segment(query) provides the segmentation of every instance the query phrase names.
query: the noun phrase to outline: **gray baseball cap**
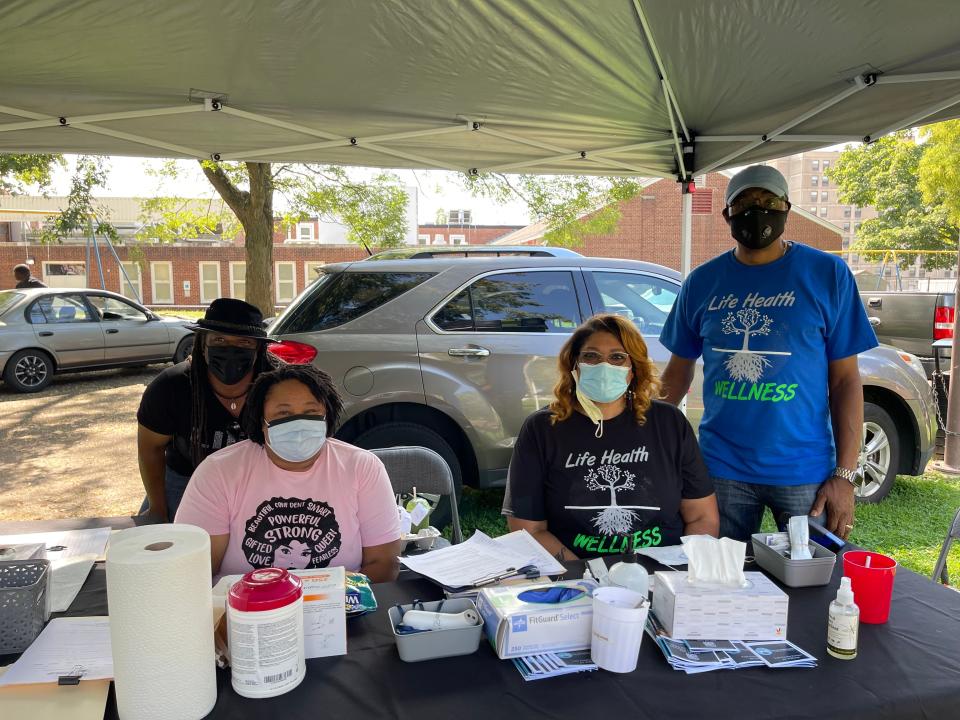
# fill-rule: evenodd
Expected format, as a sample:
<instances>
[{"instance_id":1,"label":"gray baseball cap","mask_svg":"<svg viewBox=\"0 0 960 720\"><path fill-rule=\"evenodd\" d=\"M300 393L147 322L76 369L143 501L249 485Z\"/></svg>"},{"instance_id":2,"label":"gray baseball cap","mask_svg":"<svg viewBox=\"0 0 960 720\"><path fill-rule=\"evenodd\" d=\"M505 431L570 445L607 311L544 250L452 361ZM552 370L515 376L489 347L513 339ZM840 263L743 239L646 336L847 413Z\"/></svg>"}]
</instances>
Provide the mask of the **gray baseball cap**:
<instances>
[{"instance_id":1,"label":"gray baseball cap","mask_svg":"<svg viewBox=\"0 0 960 720\"><path fill-rule=\"evenodd\" d=\"M743 191L750 188L762 188L789 200L787 183L783 175L776 169L770 166L762 165L753 165L739 172L730 179L725 196L725 204L729 206L734 199Z\"/></svg>"}]
</instances>

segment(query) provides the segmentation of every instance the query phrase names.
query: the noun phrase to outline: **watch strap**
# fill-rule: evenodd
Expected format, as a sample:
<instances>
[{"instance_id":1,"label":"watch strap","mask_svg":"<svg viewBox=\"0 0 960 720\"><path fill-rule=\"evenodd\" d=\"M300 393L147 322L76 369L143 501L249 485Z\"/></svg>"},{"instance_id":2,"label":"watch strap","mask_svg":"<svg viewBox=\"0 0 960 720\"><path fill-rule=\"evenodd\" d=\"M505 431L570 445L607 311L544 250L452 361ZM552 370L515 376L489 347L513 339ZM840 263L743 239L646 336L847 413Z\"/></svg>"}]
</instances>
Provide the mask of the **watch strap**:
<instances>
[{"instance_id":1,"label":"watch strap","mask_svg":"<svg viewBox=\"0 0 960 720\"><path fill-rule=\"evenodd\" d=\"M858 475L857 470L852 470L838 466L832 470L832 477L839 477L853 484L857 483Z\"/></svg>"}]
</instances>

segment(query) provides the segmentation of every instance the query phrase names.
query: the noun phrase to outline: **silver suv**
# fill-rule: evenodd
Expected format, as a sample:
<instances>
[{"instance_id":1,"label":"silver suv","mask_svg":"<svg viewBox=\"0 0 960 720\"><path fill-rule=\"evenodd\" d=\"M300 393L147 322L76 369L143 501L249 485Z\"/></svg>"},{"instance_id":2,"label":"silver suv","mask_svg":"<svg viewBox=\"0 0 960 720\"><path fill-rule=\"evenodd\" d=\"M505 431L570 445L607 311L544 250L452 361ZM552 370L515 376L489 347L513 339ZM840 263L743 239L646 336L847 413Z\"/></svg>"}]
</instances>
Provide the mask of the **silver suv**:
<instances>
[{"instance_id":1,"label":"silver suv","mask_svg":"<svg viewBox=\"0 0 960 720\"><path fill-rule=\"evenodd\" d=\"M586 257L572 251L549 248L479 246L446 250L418 248L385 252L362 261L327 265L319 279L302 293L271 327L271 335L282 341L272 351L291 362L311 362L331 374L341 390L347 407L337 437L366 448L418 444L438 451L450 465L456 482L478 487L503 486L515 439L526 416L549 403L557 374L555 357L574 327L596 312L615 312L633 320L644 335L651 356L662 369L670 355L658 337L680 287L679 273L651 263ZM921 474L934 449L936 426L930 388L916 358L885 345L859 356L865 399L865 448L859 460L866 479L860 495L874 502L887 494L897 473ZM698 371L687 405L688 416L696 428L702 413L701 375Z\"/></svg>"}]
</instances>

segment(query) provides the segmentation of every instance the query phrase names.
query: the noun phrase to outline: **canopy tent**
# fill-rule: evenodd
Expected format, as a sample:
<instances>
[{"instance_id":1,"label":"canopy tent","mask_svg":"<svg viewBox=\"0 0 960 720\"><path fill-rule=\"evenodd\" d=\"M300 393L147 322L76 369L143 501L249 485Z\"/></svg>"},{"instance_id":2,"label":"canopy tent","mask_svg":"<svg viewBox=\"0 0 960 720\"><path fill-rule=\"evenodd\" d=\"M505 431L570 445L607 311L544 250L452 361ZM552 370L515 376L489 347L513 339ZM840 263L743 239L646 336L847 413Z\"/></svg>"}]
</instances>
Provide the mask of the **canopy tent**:
<instances>
[{"instance_id":1,"label":"canopy tent","mask_svg":"<svg viewBox=\"0 0 960 720\"><path fill-rule=\"evenodd\" d=\"M0 4L5 56L0 81L0 152L60 152L269 161L309 161L338 164L508 172L618 174L687 179L697 174L842 142L875 138L902 127L960 116L960 19L954 0L446 0L285 0L224 0L153 2L122 0L17 0Z\"/></svg>"}]
</instances>

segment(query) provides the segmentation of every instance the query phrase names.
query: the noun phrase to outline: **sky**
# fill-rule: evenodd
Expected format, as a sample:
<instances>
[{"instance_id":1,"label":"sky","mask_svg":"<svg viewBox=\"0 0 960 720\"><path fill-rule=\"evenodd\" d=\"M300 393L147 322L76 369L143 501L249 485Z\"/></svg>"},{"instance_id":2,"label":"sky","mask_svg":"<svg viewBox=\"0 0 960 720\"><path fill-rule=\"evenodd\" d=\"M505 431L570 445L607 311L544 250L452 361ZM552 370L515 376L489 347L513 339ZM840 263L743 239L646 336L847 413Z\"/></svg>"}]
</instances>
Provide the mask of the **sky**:
<instances>
[{"instance_id":1,"label":"sky","mask_svg":"<svg viewBox=\"0 0 960 720\"><path fill-rule=\"evenodd\" d=\"M461 187L454 172L397 169L393 171L405 185L418 188L418 219L420 224L435 222L437 210L466 209L473 210L473 224L490 225L526 225L530 222L525 203L518 202L500 205L485 199L473 197ZM103 197L148 197L159 194L159 181L145 172L148 167L159 167L163 162L157 159L113 156L109 160L110 175L107 187L98 190L96 194ZM194 161L179 161L184 171L183 181L177 191L177 196L204 198L214 196L215 192ZM68 192L75 156L67 155L68 167L56 173L51 194L64 196Z\"/></svg>"}]
</instances>

